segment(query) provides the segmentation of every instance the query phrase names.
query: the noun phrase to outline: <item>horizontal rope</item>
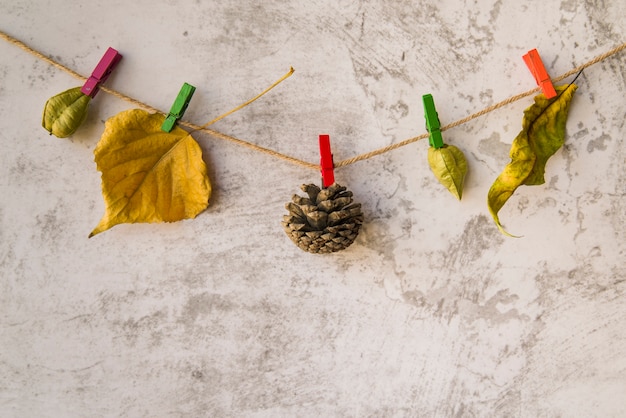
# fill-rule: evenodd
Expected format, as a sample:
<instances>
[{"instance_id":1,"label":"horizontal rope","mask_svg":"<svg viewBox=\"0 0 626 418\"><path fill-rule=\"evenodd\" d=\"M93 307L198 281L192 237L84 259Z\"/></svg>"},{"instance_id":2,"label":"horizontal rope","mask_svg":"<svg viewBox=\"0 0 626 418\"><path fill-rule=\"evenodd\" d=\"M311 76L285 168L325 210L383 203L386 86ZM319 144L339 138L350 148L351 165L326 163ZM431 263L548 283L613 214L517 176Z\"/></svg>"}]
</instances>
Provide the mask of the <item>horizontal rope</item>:
<instances>
[{"instance_id":1,"label":"horizontal rope","mask_svg":"<svg viewBox=\"0 0 626 418\"><path fill-rule=\"evenodd\" d=\"M307 162L252 143L181 119L178 124L194 130L204 132L214 137L232 142L300 166L313 169L319 169L319 164ZM511 97L481 110L466 117L441 127L441 131L445 131L466 123L540 91L538 87L528 91ZM335 163L335 168L344 167L388 152L405 146L429 137L428 132L421 135L350 158ZM33 49L27 45L0 30L0 37L6 41L18 47L45 62L83 81L88 78ZM555 83L561 81L626 49L626 42L553 79ZM140 101L109 88L101 86L101 90L120 99L151 112L167 115L167 113Z\"/></svg>"}]
</instances>

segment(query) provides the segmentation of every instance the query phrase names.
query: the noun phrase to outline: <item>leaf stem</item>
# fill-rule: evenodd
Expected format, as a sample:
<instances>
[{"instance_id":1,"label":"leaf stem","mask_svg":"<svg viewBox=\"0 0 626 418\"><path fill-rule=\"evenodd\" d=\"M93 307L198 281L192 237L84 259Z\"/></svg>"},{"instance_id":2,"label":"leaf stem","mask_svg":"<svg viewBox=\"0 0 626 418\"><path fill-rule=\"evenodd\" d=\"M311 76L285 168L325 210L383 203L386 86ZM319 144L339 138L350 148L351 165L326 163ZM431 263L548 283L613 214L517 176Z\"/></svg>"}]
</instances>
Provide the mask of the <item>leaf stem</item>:
<instances>
[{"instance_id":1,"label":"leaf stem","mask_svg":"<svg viewBox=\"0 0 626 418\"><path fill-rule=\"evenodd\" d=\"M250 104L268 92L293 74L295 70L293 67L290 67L290 70L278 80L259 94L251 99L229 111L221 115L207 123L202 125L200 129L205 128L239 110Z\"/></svg>"}]
</instances>

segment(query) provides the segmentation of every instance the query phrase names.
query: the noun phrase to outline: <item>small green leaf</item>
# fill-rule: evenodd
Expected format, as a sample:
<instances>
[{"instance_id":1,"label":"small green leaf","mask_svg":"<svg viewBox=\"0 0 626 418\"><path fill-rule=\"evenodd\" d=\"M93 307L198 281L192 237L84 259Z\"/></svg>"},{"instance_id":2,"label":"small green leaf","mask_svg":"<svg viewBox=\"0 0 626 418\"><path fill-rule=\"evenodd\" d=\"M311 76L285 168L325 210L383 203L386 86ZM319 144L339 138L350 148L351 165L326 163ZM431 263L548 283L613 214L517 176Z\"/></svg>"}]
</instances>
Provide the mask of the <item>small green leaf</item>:
<instances>
[{"instance_id":1,"label":"small green leaf","mask_svg":"<svg viewBox=\"0 0 626 418\"><path fill-rule=\"evenodd\" d=\"M84 121L87 116L88 105L91 98L80 91L82 87L77 87L65 91L57 95L52 97L46 102L43 113L42 126L49 132L59 138L65 138L73 134Z\"/></svg>"},{"instance_id":2,"label":"small green leaf","mask_svg":"<svg viewBox=\"0 0 626 418\"><path fill-rule=\"evenodd\" d=\"M510 152L511 161L504 169L492 185L488 193L488 204L489 210L499 230L506 235L513 236L503 229L497 214L518 187L523 184L528 185L539 185L545 182L544 176L547 160L563 145L565 137L565 130L569 108L573 95L577 88L574 83L567 86L556 86L557 98L548 99L542 94L535 96L535 103L524 111L523 128L514 140Z\"/></svg>"},{"instance_id":3,"label":"small green leaf","mask_svg":"<svg viewBox=\"0 0 626 418\"><path fill-rule=\"evenodd\" d=\"M461 200L462 196L464 180L467 172L467 163L462 151L453 145L445 144L440 148L429 147L428 154L428 160L431 170L443 186L444 185L457 199Z\"/></svg>"}]
</instances>

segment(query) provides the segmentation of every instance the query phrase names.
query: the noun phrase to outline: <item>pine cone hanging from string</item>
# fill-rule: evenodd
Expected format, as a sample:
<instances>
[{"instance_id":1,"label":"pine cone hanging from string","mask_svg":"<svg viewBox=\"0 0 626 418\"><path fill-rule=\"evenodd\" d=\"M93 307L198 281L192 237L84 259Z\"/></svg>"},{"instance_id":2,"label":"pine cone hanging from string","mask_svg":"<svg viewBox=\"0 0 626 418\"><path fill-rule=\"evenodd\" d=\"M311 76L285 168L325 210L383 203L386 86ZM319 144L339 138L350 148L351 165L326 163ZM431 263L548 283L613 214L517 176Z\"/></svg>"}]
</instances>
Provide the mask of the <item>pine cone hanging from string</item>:
<instances>
[{"instance_id":1,"label":"pine cone hanging from string","mask_svg":"<svg viewBox=\"0 0 626 418\"><path fill-rule=\"evenodd\" d=\"M329 253L345 249L353 243L357 236L363 220L363 216L360 203L353 203L353 194L344 187L335 183L327 188L321 189L314 184L302 185L301 189L308 194L308 198L294 195L291 202L285 204L290 215L284 215L282 223L286 233L295 244L303 250L313 253Z\"/></svg>"}]
</instances>

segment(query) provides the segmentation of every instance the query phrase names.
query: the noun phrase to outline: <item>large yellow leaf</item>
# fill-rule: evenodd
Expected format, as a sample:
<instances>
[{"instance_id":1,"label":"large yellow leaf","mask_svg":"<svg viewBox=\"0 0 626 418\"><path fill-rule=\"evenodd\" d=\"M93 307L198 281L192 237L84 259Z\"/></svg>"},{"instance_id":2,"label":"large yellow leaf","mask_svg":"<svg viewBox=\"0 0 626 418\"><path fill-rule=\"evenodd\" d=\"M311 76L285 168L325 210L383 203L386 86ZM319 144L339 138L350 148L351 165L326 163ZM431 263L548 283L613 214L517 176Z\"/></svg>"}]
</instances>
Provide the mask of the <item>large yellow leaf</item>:
<instances>
[{"instance_id":1,"label":"large yellow leaf","mask_svg":"<svg viewBox=\"0 0 626 418\"><path fill-rule=\"evenodd\" d=\"M524 111L523 129L514 140L510 152L511 161L504 169L492 185L488 193L488 208L497 226L502 233L513 236L503 229L498 216L499 211L520 185L539 185L545 182L544 176L546 161L564 144L566 124L569 108L573 95L577 88L574 83L567 86L555 86L558 96L552 99L548 99L542 94L535 96L535 103Z\"/></svg>"},{"instance_id":2,"label":"large yellow leaf","mask_svg":"<svg viewBox=\"0 0 626 418\"><path fill-rule=\"evenodd\" d=\"M207 207L211 191L211 187L200 147L186 131L176 127L169 133L160 130L165 116L135 109L122 112L107 121L103 135L94 152L98 170L102 172L102 192L106 206L104 215L100 222L91 233L90 237L121 223L138 223L171 222L195 217Z\"/></svg>"}]
</instances>

